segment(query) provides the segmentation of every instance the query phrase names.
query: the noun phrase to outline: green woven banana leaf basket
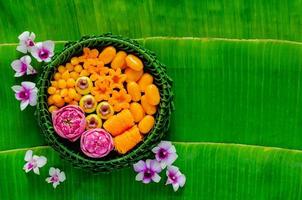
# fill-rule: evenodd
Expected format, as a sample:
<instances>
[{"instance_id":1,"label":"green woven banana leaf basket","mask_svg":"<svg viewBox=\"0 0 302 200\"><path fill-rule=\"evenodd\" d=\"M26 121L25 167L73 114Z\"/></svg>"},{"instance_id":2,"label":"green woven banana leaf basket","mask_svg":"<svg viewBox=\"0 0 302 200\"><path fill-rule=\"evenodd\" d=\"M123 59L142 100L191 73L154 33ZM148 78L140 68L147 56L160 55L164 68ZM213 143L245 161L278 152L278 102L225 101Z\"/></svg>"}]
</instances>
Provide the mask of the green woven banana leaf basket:
<instances>
[{"instance_id":1,"label":"green woven banana leaf basket","mask_svg":"<svg viewBox=\"0 0 302 200\"><path fill-rule=\"evenodd\" d=\"M166 72L166 67L158 61L154 53L146 49L133 40L108 33L100 36L84 36L78 41L67 43L62 51L54 56L51 62L43 67L43 71L39 78L38 85L39 91L37 109L36 115L43 134L47 142L59 153L60 157L71 163L76 167L94 172L108 172L131 165L141 159L147 158L150 154L153 147L158 143L168 130L170 116L173 109L173 94L171 90L171 86L172 82ZM50 81L52 78L56 69L60 64L64 64L69 61L72 57L80 54L84 47L95 48L100 50L109 45L115 46L115 48L135 55L142 59L144 66L144 70L154 76L154 82L159 88L161 99L155 118L155 123L154 127L141 143L125 155L111 154L101 159L90 158L84 155L79 148L79 144L69 142L59 137L55 132L52 124L51 115L48 110L47 97L47 88L51 85Z\"/></svg>"}]
</instances>

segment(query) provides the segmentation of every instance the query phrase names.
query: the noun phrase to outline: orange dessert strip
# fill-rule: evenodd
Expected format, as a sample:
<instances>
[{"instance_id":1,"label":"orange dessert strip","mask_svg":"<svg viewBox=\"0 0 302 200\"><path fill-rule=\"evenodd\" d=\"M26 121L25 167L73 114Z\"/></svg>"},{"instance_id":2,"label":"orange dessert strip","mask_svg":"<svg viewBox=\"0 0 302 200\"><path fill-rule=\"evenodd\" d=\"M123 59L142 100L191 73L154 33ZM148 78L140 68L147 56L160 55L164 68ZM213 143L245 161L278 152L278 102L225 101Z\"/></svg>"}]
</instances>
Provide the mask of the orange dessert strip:
<instances>
[{"instance_id":1,"label":"orange dessert strip","mask_svg":"<svg viewBox=\"0 0 302 200\"><path fill-rule=\"evenodd\" d=\"M138 125L139 129L140 132L144 134L146 134L153 128L155 121L154 117L150 115L146 115L139 123Z\"/></svg>"},{"instance_id":2,"label":"orange dessert strip","mask_svg":"<svg viewBox=\"0 0 302 200\"><path fill-rule=\"evenodd\" d=\"M132 115L130 111L128 110L124 110L122 111L116 115L111 116L108 120L107 119L103 125L103 126L112 136L116 136L122 133L133 126L134 124L134 120Z\"/></svg>"},{"instance_id":3,"label":"orange dessert strip","mask_svg":"<svg viewBox=\"0 0 302 200\"><path fill-rule=\"evenodd\" d=\"M134 147L141 141L142 141L142 137L137 126L135 125L130 129L126 131L120 135L115 137L114 140L114 144L115 148L120 154L124 154L126 153Z\"/></svg>"}]
</instances>

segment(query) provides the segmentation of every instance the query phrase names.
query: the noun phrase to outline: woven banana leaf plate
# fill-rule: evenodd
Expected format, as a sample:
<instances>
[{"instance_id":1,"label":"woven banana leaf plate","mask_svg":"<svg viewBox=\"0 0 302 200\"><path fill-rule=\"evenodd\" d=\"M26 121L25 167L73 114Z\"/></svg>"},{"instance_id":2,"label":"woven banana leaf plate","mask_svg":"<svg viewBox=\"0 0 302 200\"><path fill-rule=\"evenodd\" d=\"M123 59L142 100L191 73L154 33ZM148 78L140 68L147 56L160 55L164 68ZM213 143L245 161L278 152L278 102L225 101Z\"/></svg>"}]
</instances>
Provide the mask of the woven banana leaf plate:
<instances>
[{"instance_id":1,"label":"woven banana leaf plate","mask_svg":"<svg viewBox=\"0 0 302 200\"><path fill-rule=\"evenodd\" d=\"M133 40L113 35L109 33L99 36L86 36L75 42L68 42L65 46L61 53L56 54L48 65L44 66L38 82L38 89L39 87L37 110L36 112L41 129L48 143L60 154L61 158L65 159L74 165L74 166L96 172L107 172L128 166L138 161L138 160L150 157L152 148L157 144L168 130L170 117L173 103L172 102L173 94L171 90L171 81L166 72L166 67L158 61L154 53L146 49ZM51 85L50 81L55 73L58 66L64 64L73 57L79 55L85 47L95 48L100 50L108 46L113 46L117 49L133 54L142 59L144 66L144 70L149 73L154 77L154 82L159 88L161 99L155 119L156 122L153 129L146 137L143 142L130 152L122 156L112 153L103 159L96 159L90 158L81 153L79 142L75 143L66 142L66 140L62 139L55 133L51 119L51 115L48 110L47 97L47 88Z\"/></svg>"}]
</instances>

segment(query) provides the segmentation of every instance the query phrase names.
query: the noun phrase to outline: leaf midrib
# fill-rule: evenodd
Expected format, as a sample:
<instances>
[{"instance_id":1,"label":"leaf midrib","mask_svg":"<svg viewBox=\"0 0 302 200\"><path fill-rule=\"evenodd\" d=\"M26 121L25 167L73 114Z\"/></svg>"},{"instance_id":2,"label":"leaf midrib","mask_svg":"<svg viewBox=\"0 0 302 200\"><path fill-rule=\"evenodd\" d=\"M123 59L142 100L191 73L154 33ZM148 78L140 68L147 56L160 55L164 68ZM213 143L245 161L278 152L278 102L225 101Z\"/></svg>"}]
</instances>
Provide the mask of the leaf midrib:
<instances>
[{"instance_id":1,"label":"leaf midrib","mask_svg":"<svg viewBox=\"0 0 302 200\"><path fill-rule=\"evenodd\" d=\"M298 45L302 45L302 42L295 41L289 40L269 39L271 38L261 39L256 39L258 38L250 39L228 38L205 37L175 37L157 36L153 36L151 37L137 38L133 39L137 41L142 41L142 42L150 40L192 40L205 42L210 41L220 41L239 42L253 42L257 43L261 42L263 43L267 42L270 43L287 44ZM3 46L16 46L19 44L17 43L0 43L0 47ZM53 41L57 44L63 44L69 41L59 40L57 41Z\"/></svg>"}]
</instances>

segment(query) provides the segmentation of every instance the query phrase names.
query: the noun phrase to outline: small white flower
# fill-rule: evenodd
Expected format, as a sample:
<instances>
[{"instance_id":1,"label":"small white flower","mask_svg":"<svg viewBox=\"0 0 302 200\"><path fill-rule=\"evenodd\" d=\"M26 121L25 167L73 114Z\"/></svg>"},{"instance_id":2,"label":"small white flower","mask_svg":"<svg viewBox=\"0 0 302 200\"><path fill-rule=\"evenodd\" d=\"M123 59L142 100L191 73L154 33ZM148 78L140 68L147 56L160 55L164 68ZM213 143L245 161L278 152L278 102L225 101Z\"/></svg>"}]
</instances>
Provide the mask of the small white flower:
<instances>
[{"instance_id":1,"label":"small white flower","mask_svg":"<svg viewBox=\"0 0 302 200\"><path fill-rule=\"evenodd\" d=\"M46 62L50 62L51 60L51 58L54 54L54 42L49 40L47 41L37 43L33 48L32 47L31 53L34 58L39 62L43 62L42 61Z\"/></svg>"},{"instance_id":2,"label":"small white flower","mask_svg":"<svg viewBox=\"0 0 302 200\"><path fill-rule=\"evenodd\" d=\"M18 36L19 41L19 45L17 46L16 50L21 52L24 53L31 52L33 46L34 47L35 45L34 41L35 37L35 35L32 31L31 33L28 31L23 32L21 35Z\"/></svg>"},{"instance_id":3,"label":"small white flower","mask_svg":"<svg viewBox=\"0 0 302 200\"><path fill-rule=\"evenodd\" d=\"M20 58L21 59L14 60L11 64L12 68L14 69L16 73L15 72L15 77L19 77L25 75L25 74L29 75L37 73L35 69L30 65L31 61L31 57L27 55Z\"/></svg>"},{"instance_id":4,"label":"small white flower","mask_svg":"<svg viewBox=\"0 0 302 200\"><path fill-rule=\"evenodd\" d=\"M49 173L50 177L46 178L46 182L48 183L52 183L54 188L55 188L61 183L59 182L64 182L66 178L64 171L60 171L60 169L52 167L49 169Z\"/></svg>"},{"instance_id":5,"label":"small white flower","mask_svg":"<svg viewBox=\"0 0 302 200\"><path fill-rule=\"evenodd\" d=\"M32 170L34 171L34 173L39 175L39 168L43 167L47 162L47 161L46 157L42 156L33 155L33 151L32 150L28 150L25 155L24 161L25 160L27 162L24 166L23 168L25 171L27 173Z\"/></svg>"}]
</instances>

